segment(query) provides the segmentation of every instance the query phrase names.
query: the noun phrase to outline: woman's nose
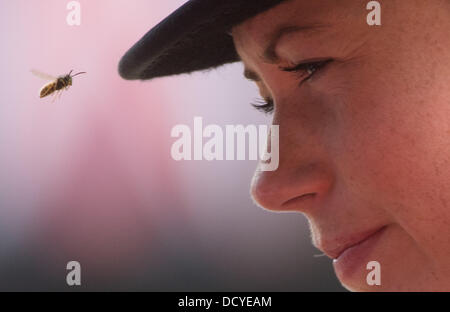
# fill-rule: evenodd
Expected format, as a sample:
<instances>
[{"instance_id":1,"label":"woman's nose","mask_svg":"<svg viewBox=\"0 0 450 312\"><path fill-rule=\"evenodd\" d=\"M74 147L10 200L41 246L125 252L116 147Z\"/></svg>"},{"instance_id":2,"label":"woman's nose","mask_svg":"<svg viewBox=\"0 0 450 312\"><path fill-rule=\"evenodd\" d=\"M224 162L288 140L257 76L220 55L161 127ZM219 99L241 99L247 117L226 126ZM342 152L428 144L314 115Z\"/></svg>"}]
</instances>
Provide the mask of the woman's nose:
<instances>
[{"instance_id":1,"label":"woman's nose","mask_svg":"<svg viewBox=\"0 0 450 312\"><path fill-rule=\"evenodd\" d=\"M308 131L296 121L291 119L284 122L279 118L279 162L278 169L274 171L256 171L251 186L251 196L256 203L263 208L277 212L296 211L308 214L313 208L318 206L329 193L333 185L334 179L331 162L327 157L328 153L324 148L322 131Z\"/></svg>"},{"instance_id":2,"label":"woman's nose","mask_svg":"<svg viewBox=\"0 0 450 312\"><path fill-rule=\"evenodd\" d=\"M332 179L330 174L326 168L322 167L322 163L308 163L306 164L301 164L295 169L292 168L285 170L280 166L277 171L257 171L254 176L251 187L251 196L256 203L263 208L277 212L296 211L308 214L318 203L322 199L327 195L332 185Z\"/></svg>"}]
</instances>

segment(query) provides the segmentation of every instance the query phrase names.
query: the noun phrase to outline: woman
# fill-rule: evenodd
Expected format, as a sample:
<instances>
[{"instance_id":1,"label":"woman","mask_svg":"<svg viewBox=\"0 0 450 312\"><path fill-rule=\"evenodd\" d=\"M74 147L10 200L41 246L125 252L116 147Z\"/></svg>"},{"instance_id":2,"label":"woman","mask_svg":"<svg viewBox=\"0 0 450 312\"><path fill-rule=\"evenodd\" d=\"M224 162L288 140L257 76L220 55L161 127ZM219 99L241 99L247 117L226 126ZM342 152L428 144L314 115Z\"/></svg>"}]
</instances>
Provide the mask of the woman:
<instances>
[{"instance_id":1,"label":"woman","mask_svg":"<svg viewBox=\"0 0 450 312\"><path fill-rule=\"evenodd\" d=\"M265 102L258 109L273 114L273 123L280 126L280 157L278 171L256 171L251 188L253 198L261 207L278 212L295 211L305 214L310 223L314 245L334 260L335 273L345 287L354 291L450 291L450 35L450 2L445 0L379 1L381 26L368 24L367 0L338 1L334 0L236 1L191 0L153 29L124 56L118 69L125 79L147 79L205 69L240 60L245 64L245 76L256 83ZM367 280L367 265L374 260L381 268L381 285L374 287Z\"/></svg>"}]
</instances>

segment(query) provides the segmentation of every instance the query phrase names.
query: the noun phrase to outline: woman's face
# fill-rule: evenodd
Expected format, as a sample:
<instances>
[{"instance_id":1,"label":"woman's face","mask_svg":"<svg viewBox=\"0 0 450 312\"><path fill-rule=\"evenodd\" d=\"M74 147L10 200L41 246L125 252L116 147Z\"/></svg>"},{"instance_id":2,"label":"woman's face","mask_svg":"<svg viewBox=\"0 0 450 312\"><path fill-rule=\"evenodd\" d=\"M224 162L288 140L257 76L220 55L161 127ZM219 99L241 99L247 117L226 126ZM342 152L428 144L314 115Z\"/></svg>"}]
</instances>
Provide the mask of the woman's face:
<instances>
[{"instance_id":1,"label":"woman's face","mask_svg":"<svg viewBox=\"0 0 450 312\"><path fill-rule=\"evenodd\" d=\"M261 207L279 212L302 212L309 219L315 245L333 259L336 272L343 285L351 290L416 291L450 291L450 35L450 2L446 0L381 1L381 26L369 26L367 22L367 0L340 1L336 0L290 0L234 28L232 32L236 47L246 67L246 77L256 81L262 97L270 103L260 109L273 110L273 123L280 126L280 166L275 172L257 171L252 184L252 196ZM369 286L365 280L370 271L366 266L371 261L378 261L381 267L381 286Z\"/></svg>"}]
</instances>

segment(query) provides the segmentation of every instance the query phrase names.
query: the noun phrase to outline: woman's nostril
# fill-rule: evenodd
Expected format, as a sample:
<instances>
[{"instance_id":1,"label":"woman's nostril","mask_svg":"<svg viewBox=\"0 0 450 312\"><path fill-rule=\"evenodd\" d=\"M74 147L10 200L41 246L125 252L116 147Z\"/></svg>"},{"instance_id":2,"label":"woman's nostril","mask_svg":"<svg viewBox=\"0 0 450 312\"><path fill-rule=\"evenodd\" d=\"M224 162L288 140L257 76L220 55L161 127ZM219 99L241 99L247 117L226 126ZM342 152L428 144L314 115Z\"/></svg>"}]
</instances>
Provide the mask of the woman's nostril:
<instances>
[{"instance_id":1,"label":"woman's nostril","mask_svg":"<svg viewBox=\"0 0 450 312\"><path fill-rule=\"evenodd\" d=\"M304 202L304 201L313 199L316 195L316 193L306 193L308 194L303 194L303 195L292 198L286 201L281 205L283 209L290 210L290 208L291 206L293 210L296 207L298 207L298 205Z\"/></svg>"},{"instance_id":2,"label":"woman's nostril","mask_svg":"<svg viewBox=\"0 0 450 312\"><path fill-rule=\"evenodd\" d=\"M318 207L323 198L327 198L334 183L333 173L324 166L318 163L311 163L303 162L299 165L297 161L294 164L280 168L274 172L267 172L255 174L251 187L251 193L253 201L259 206L265 209L278 212L283 211L290 211L306 212L311 211L313 207Z\"/></svg>"}]
</instances>

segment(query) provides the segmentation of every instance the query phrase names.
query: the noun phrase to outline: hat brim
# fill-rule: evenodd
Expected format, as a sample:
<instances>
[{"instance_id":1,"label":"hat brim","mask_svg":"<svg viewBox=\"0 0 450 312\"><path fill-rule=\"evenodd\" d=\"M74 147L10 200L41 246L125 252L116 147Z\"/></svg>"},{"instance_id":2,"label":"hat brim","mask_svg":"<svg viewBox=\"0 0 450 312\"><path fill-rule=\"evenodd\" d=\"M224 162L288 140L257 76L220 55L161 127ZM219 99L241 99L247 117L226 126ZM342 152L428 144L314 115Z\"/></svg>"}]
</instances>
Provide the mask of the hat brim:
<instances>
[{"instance_id":1,"label":"hat brim","mask_svg":"<svg viewBox=\"0 0 450 312\"><path fill-rule=\"evenodd\" d=\"M152 29L123 56L119 64L119 74L126 80L146 80L158 77L168 76L213 68L228 63L239 61L230 32L231 28L256 15L286 0L190 0Z\"/></svg>"}]
</instances>

